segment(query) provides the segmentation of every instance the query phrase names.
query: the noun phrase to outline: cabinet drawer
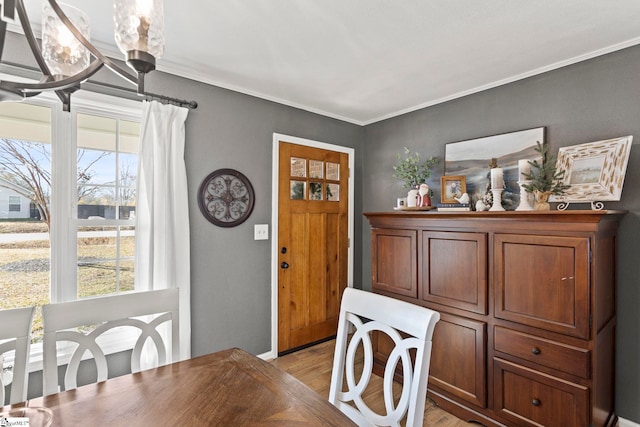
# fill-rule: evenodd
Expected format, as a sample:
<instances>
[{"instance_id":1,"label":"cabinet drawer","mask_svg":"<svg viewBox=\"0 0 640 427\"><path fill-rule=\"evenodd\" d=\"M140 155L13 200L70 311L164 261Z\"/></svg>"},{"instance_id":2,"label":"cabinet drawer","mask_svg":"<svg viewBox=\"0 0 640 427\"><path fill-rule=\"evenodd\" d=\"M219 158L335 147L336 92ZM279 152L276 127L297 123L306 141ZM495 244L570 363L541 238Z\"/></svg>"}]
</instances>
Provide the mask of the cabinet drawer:
<instances>
[{"instance_id":1,"label":"cabinet drawer","mask_svg":"<svg viewBox=\"0 0 640 427\"><path fill-rule=\"evenodd\" d=\"M590 354L589 350L579 348L527 334L510 330L502 327L496 327L494 337L494 346L495 350L551 368L555 369L585 378L589 378L590 366Z\"/></svg>"},{"instance_id":2,"label":"cabinet drawer","mask_svg":"<svg viewBox=\"0 0 640 427\"><path fill-rule=\"evenodd\" d=\"M500 359L494 359L495 412L505 418L520 426L547 426L580 427L589 425L588 412L589 392L588 388L555 378Z\"/></svg>"}]
</instances>

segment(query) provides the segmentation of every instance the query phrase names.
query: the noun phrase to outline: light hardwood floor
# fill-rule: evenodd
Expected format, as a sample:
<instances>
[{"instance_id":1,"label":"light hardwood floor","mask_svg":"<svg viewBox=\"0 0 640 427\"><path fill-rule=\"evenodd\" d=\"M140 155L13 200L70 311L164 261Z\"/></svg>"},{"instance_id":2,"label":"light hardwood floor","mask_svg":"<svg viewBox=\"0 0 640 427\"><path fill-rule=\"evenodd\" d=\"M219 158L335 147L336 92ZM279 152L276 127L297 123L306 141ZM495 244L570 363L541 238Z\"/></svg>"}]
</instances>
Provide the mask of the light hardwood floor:
<instances>
[{"instance_id":1,"label":"light hardwood floor","mask_svg":"<svg viewBox=\"0 0 640 427\"><path fill-rule=\"evenodd\" d=\"M335 344L335 339L275 359L270 363L291 374L324 397L328 399ZM479 425L465 422L437 407L431 400L427 398L424 421L425 426L451 427L474 426ZM375 388L381 389L381 381L377 376L372 382L371 394L377 394ZM366 400L373 408L379 403L383 406L382 401Z\"/></svg>"}]
</instances>

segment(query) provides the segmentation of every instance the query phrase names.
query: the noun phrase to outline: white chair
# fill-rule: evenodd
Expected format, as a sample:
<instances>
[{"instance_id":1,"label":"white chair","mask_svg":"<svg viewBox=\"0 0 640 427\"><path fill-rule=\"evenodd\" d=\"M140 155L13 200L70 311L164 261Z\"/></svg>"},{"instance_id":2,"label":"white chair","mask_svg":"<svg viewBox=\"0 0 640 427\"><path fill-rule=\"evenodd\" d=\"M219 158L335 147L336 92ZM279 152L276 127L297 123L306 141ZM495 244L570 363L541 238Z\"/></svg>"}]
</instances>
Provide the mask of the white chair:
<instances>
[{"instance_id":1,"label":"white chair","mask_svg":"<svg viewBox=\"0 0 640 427\"><path fill-rule=\"evenodd\" d=\"M348 288L344 292L341 304L329 398L329 401L360 426L398 426L406 414L406 426L422 426L423 421L432 344L431 340L435 326L441 316L438 312L412 304L369 292ZM371 331L379 331L388 335L395 343L384 370L383 390L386 413L380 414L371 409L362 398L371 378L373 367L373 351L371 339ZM399 400L395 404L392 389L395 369L401 363L403 375L402 391ZM356 352L361 345L364 355L364 361L361 376L356 378L355 368ZM415 349L415 363L411 362L410 349ZM356 329L348 344L350 326ZM346 390L343 384L346 373Z\"/></svg>"},{"instance_id":2,"label":"white chair","mask_svg":"<svg viewBox=\"0 0 640 427\"><path fill-rule=\"evenodd\" d=\"M28 364L30 347L32 322L35 310L35 306L34 307L0 310L0 354L0 406L4 405L5 399L5 385L3 381L2 368L2 362L6 353L14 351L14 359L12 372L11 389L9 400L9 404L13 404L26 401L27 397L28 381Z\"/></svg>"},{"instance_id":3,"label":"white chair","mask_svg":"<svg viewBox=\"0 0 640 427\"><path fill-rule=\"evenodd\" d=\"M78 368L85 352L89 352L94 358L97 370L97 382L108 379L108 368L105 353L96 340L100 336L111 329L124 326L140 329L140 334L133 348L131 359L131 372L141 371L141 359L145 343L149 340L156 346L158 365L179 361L179 299L178 288L161 290L92 298L62 303L44 305L42 309L44 330L43 347L43 392L45 396L58 392L58 365L57 342L69 341L77 344L69 360L64 379L64 390L77 388ZM167 357L167 347L157 327L170 321L170 340L171 350L170 361ZM98 325L88 334L78 330L80 326ZM148 322L146 316L151 318Z\"/></svg>"}]
</instances>

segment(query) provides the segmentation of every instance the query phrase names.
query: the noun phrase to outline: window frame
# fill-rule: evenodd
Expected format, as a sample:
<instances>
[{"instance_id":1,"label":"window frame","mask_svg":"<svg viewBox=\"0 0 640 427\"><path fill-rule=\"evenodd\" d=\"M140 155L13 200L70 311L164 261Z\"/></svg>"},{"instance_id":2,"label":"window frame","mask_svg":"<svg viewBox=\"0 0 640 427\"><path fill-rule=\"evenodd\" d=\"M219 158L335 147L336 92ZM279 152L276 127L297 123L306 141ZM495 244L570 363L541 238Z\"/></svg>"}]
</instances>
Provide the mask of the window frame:
<instances>
[{"instance_id":1,"label":"window frame","mask_svg":"<svg viewBox=\"0 0 640 427\"><path fill-rule=\"evenodd\" d=\"M72 301L77 299L77 227L99 224L101 226L120 226L135 225L136 219L101 220L77 219L77 164L77 114L93 115L108 118L142 123L142 102L93 92L80 92L73 95L70 112L64 112L56 96L48 93L23 101L26 103L51 108L51 163L52 173L50 210L51 214L50 233L50 277L49 281L50 303ZM125 329L105 335L103 350L106 354L111 354L132 348L138 335L135 331ZM31 345L28 369L33 372L42 370L42 341ZM59 364L68 363L74 347L59 348ZM12 360L5 358L4 364L12 365ZM86 352L82 360L92 358Z\"/></svg>"},{"instance_id":2,"label":"window frame","mask_svg":"<svg viewBox=\"0 0 640 427\"><path fill-rule=\"evenodd\" d=\"M21 196L17 195L9 195L8 198L8 212L22 212L22 201ZM13 209L11 208L17 205L17 209ZM17 199L17 202L14 201Z\"/></svg>"}]
</instances>

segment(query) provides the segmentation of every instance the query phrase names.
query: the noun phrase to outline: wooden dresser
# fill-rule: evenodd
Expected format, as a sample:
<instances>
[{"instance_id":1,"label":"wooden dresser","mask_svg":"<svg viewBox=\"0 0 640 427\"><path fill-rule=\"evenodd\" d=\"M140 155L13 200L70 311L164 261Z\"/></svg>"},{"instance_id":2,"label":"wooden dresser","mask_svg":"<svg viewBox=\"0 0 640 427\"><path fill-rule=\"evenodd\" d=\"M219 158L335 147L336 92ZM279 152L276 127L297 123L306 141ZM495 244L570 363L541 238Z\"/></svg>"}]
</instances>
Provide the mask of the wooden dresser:
<instances>
[{"instance_id":1,"label":"wooden dresser","mask_svg":"<svg viewBox=\"0 0 640 427\"><path fill-rule=\"evenodd\" d=\"M614 412L615 282L616 232L624 211L548 211L544 212L413 212L365 213L372 227L372 287L374 292L422 305L441 312L441 319L435 330L429 381L429 395L439 406L465 420L474 420L489 426L614 426L616 419ZM379 373L386 360L388 344L382 335L376 339L376 362Z\"/></svg>"}]
</instances>

